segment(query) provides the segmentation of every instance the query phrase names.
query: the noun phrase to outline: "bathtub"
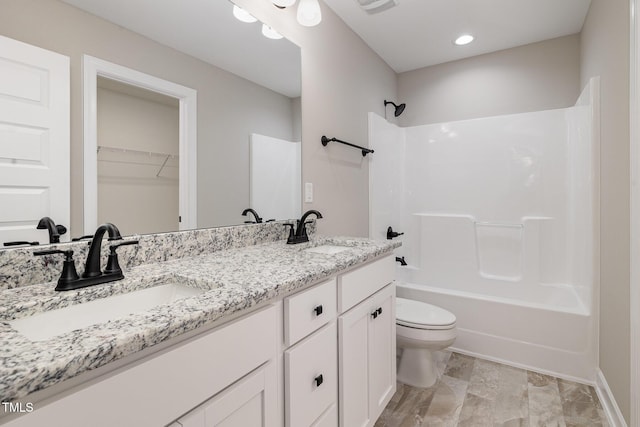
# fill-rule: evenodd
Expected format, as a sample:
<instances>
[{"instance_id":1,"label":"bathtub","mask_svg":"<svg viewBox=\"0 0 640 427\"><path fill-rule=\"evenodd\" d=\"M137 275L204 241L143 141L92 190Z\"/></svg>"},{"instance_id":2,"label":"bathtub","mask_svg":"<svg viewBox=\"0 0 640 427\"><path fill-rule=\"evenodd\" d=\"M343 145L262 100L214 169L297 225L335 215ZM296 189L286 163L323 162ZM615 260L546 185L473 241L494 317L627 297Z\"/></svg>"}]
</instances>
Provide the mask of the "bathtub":
<instances>
[{"instance_id":1,"label":"bathtub","mask_svg":"<svg viewBox=\"0 0 640 427\"><path fill-rule=\"evenodd\" d=\"M515 291L508 295L494 296L433 286L411 283L412 269L398 266L397 271L397 296L425 302L447 309L457 316L458 337L451 350L575 381L591 383L595 380L596 353L597 343L593 340L595 324L587 309L573 287L540 285L537 292L519 296Z\"/></svg>"}]
</instances>

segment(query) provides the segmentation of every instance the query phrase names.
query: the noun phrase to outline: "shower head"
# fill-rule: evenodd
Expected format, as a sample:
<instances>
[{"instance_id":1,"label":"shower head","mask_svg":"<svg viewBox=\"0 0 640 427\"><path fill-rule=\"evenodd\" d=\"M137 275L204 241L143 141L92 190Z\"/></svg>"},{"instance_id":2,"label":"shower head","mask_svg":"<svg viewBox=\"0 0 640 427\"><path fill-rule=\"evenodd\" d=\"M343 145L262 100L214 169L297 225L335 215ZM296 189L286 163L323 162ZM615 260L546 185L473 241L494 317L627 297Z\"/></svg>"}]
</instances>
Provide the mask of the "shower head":
<instances>
[{"instance_id":1,"label":"shower head","mask_svg":"<svg viewBox=\"0 0 640 427\"><path fill-rule=\"evenodd\" d=\"M393 102L385 100L384 103L385 107L389 104L393 105L395 108L394 114L396 118L397 117L400 116L404 110L406 106L406 104L404 103L397 105Z\"/></svg>"}]
</instances>

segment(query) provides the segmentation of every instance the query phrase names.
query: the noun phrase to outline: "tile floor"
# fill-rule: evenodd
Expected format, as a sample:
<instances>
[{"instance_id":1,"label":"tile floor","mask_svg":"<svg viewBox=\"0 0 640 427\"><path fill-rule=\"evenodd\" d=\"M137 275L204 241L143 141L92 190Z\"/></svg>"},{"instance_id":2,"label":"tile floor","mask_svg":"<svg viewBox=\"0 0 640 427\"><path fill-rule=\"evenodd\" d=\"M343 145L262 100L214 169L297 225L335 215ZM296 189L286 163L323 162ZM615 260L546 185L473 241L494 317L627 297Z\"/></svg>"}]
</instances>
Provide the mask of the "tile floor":
<instances>
[{"instance_id":1,"label":"tile floor","mask_svg":"<svg viewBox=\"0 0 640 427\"><path fill-rule=\"evenodd\" d=\"M595 391L592 387L456 353L443 352L441 363L444 373L439 381L430 389L420 389L398 383L398 389L374 427L401 427L426 426L430 427L477 426L574 427L609 426Z\"/></svg>"}]
</instances>

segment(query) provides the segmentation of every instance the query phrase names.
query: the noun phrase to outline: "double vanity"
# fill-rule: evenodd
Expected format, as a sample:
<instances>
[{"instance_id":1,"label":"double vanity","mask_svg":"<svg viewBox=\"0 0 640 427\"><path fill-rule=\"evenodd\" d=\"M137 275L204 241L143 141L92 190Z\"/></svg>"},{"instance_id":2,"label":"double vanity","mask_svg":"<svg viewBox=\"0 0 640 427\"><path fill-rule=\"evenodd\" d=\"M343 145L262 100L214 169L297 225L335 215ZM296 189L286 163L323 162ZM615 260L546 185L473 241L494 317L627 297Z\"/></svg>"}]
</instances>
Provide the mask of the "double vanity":
<instances>
[{"instance_id":1,"label":"double vanity","mask_svg":"<svg viewBox=\"0 0 640 427\"><path fill-rule=\"evenodd\" d=\"M372 426L395 391L395 303L393 250L397 242L347 238L312 238L308 243L288 245L281 222L137 237L140 245L122 247L121 263L126 273L123 280L66 292L54 292L55 282L33 285L11 276L8 264L41 262L40 268L56 270L54 260L35 258L25 249L0 252L0 274L11 289L0 290L0 341L0 395L3 402L12 402L13 413L0 411L0 425L17 426L60 425L71 426L292 426Z\"/></svg>"}]
</instances>

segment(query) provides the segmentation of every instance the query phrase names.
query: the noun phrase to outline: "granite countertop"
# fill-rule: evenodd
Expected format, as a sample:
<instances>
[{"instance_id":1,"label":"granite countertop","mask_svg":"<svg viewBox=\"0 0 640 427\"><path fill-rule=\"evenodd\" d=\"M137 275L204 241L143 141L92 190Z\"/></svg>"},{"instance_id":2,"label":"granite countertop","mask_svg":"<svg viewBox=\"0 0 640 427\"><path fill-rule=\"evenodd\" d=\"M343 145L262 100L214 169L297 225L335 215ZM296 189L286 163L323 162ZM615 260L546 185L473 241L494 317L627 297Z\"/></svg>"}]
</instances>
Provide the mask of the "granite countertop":
<instances>
[{"instance_id":1,"label":"granite countertop","mask_svg":"<svg viewBox=\"0 0 640 427\"><path fill-rule=\"evenodd\" d=\"M11 401L48 387L203 326L213 323L231 315L298 290L352 267L387 253L400 246L399 242L340 237L328 238L318 237L305 244L288 245L283 241L217 252L183 259L143 265L127 270L123 280L72 291L56 292L54 282L0 291L0 401ZM206 290L203 294L183 299L116 320L69 332L46 341L30 341L12 328L8 321L42 312L161 284L168 282L184 284ZM332 255L304 252L306 248L325 244L346 246L350 249Z\"/></svg>"}]
</instances>

